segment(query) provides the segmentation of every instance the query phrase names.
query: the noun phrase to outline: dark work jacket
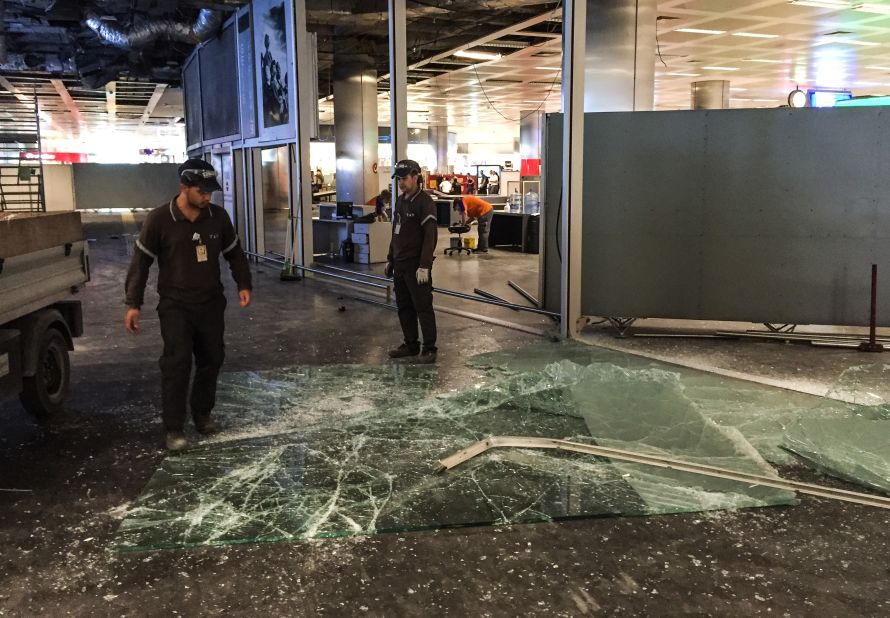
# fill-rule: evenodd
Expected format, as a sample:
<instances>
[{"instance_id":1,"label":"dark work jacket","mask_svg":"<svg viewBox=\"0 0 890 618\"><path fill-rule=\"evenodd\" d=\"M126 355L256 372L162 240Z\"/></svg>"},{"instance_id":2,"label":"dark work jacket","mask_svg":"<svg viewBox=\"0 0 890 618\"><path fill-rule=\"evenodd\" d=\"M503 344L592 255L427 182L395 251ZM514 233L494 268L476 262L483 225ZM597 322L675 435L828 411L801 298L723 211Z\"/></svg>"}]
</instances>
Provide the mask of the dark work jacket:
<instances>
[{"instance_id":1,"label":"dark work jacket","mask_svg":"<svg viewBox=\"0 0 890 618\"><path fill-rule=\"evenodd\" d=\"M220 268L220 255L227 260L239 290L251 289L252 285L248 262L227 212L219 206L208 204L194 222L190 222L177 207L174 200L151 211L143 225L128 272L125 285L127 306L135 308L141 307L151 264L157 259L159 268L158 291L160 297L180 302L197 304L211 301L223 295ZM207 261L198 262L196 248L200 244L206 245Z\"/></svg>"},{"instance_id":2,"label":"dark work jacket","mask_svg":"<svg viewBox=\"0 0 890 618\"><path fill-rule=\"evenodd\" d=\"M389 262L401 262L418 260L420 268L431 268L437 243L437 215L435 202L421 188L411 197L401 194L395 204L393 216L393 232L388 257Z\"/></svg>"}]
</instances>

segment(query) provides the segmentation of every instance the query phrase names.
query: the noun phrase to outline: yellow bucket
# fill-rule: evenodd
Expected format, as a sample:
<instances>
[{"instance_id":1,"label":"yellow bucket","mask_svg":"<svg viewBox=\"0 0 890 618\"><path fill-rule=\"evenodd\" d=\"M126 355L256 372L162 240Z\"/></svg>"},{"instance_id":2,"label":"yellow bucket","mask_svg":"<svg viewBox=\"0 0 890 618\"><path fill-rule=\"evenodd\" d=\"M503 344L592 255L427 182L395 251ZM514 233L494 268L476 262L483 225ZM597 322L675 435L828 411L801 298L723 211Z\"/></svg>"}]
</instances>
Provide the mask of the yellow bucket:
<instances>
[{"instance_id":1,"label":"yellow bucket","mask_svg":"<svg viewBox=\"0 0 890 618\"><path fill-rule=\"evenodd\" d=\"M476 240L478 240L474 237L466 237L462 239L465 247L469 249L475 249L476 247Z\"/></svg>"}]
</instances>

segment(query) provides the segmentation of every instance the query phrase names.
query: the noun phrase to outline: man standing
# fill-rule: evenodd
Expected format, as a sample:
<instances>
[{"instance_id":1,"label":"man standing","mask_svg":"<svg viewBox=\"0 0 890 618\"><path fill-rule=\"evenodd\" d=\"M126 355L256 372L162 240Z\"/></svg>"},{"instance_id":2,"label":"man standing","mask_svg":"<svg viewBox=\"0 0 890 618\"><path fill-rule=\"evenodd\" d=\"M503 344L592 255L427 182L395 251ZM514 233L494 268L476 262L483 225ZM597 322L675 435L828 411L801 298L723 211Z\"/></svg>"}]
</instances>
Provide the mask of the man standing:
<instances>
[{"instance_id":1,"label":"man standing","mask_svg":"<svg viewBox=\"0 0 890 618\"><path fill-rule=\"evenodd\" d=\"M224 315L226 301L220 276L220 255L227 260L238 288L241 308L251 303L251 276L248 263L230 219L223 208L209 203L212 193L221 189L213 166L200 159L190 159L179 167L181 192L169 202L151 211L143 225L125 282L127 311L125 317L125 328L136 335L140 330L140 310L151 263L158 260L158 311L164 348L161 359L163 421L167 448L173 452L188 446L183 431L185 421L193 355L196 364L190 402L195 427L200 434L209 434L219 430L218 425L210 417L215 401L217 376L224 359Z\"/></svg>"},{"instance_id":2,"label":"man standing","mask_svg":"<svg viewBox=\"0 0 890 618\"><path fill-rule=\"evenodd\" d=\"M455 201L454 208L460 212L462 217L462 223L467 226L474 220L478 220L478 232L479 240L477 248L473 250L476 253L488 253L488 241L493 213L493 206L485 200L475 196L468 195L460 198Z\"/></svg>"},{"instance_id":3,"label":"man standing","mask_svg":"<svg viewBox=\"0 0 890 618\"><path fill-rule=\"evenodd\" d=\"M402 160L397 163L392 177L398 179L399 196L394 208L392 237L385 272L386 276L394 278L394 287L399 318L404 340L403 344L388 353L391 358L402 358L420 355L419 363L434 363L437 355L435 314L433 308L431 271L437 240L437 223L435 202L420 188L419 181L421 170L419 164L412 160ZM422 349L418 339L418 320L423 336Z\"/></svg>"}]
</instances>

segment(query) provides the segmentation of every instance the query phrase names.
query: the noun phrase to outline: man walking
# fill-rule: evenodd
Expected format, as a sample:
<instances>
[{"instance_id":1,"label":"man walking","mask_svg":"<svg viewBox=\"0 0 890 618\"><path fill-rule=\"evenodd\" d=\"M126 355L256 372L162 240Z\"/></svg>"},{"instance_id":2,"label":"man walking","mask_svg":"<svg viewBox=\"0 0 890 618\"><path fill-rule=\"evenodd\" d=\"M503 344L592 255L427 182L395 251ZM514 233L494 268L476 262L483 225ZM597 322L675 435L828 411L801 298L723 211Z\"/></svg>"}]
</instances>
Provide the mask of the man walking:
<instances>
[{"instance_id":1,"label":"man walking","mask_svg":"<svg viewBox=\"0 0 890 618\"><path fill-rule=\"evenodd\" d=\"M412 160L402 160L397 163L392 177L398 179L399 196L393 211L393 223L392 236L385 272L387 277L393 277L399 319L404 339L403 344L388 353L391 358L402 358L420 355L418 363L434 363L436 359L436 323L433 308L431 271L438 234L435 202L420 188L419 181L421 170L419 164ZM422 349L418 337L418 320L423 337Z\"/></svg>"},{"instance_id":2,"label":"man walking","mask_svg":"<svg viewBox=\"0 0 890 618\"><path fill-rule=\"evenodd\" d=\"M154 261L158 261L158 311L164 348L161 360L163 421L167 448L174 452L187 447L184 431L193 355L195 363L195 372L191 390L190 405L195 427L200 434L209 434L219 430L218 425L210 417L215 401L217 376L224 359L224 314L226 302L220 277L220 255L227 260L238 288L241 308L251 303L251 276L248 263L230 219L223 208L210 203L211 193L221 189L213 166L200 159L190 159L180 166L180 192L171 201L151 211L143 225L125 282L127 311L125 317L125 328L136 335L140 330L140 311L150 267Z\"/></svg>"}]
</instances>

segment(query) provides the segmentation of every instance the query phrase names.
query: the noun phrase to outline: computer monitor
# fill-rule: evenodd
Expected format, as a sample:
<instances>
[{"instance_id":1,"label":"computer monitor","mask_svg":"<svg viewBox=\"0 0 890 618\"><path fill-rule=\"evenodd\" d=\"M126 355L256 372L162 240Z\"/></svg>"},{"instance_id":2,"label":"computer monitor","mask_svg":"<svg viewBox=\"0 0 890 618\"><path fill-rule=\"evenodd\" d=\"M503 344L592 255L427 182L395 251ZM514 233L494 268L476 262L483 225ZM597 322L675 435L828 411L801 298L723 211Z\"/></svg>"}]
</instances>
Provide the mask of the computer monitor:
<instances>
[{"instance_id":1,"label":"computer monitor","mask_svg":"<svg viewBox=\"0 0 890 618\"><path fill-rule=\"evenodd\" d=\"M343 218L352 218L352 210L353 202L349 201L337 201L336 216L338 219Z\"/></svg>"}]
</instances>

